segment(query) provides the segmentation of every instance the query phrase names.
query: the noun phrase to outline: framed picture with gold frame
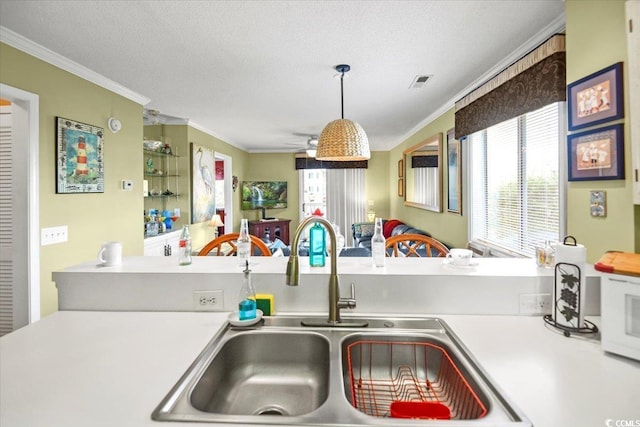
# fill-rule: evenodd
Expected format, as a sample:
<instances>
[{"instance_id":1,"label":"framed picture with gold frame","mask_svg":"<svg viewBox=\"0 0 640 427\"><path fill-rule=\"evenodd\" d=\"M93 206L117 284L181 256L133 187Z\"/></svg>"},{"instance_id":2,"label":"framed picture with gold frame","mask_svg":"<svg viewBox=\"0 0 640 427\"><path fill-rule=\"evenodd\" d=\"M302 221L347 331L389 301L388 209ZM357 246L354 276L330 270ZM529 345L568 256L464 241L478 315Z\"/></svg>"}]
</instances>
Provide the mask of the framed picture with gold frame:
<instances>
[{"instance_id":1,"label":"framed picture with gold frame","mask_svg":"<svg viewBox=\"0 0 640 427\"><path fill-rule=\"evenodd\" d=\"M405 160L401 159L398 162L398 176L399 178L403 178L404 176L404 161Z\"/></svg>"},{"instance_id":2,"label":"framed picture with gold frame","mask_svg":"<svg viewBox=\"0 0 640 427\"><path fill-rule=\"evenodd\" d=\"M447 190L447 200L448 198L447 208L448 212L462 215L462 178L461 155L461 142L454 137L454 129L450 129L447 133L447 179L448 183Z\"/></svg>"},{"instance_id":3,"label":"framed picture with gold frame","mask_svg":"<svg viewBox=\"0 0 640 427\"><path fill-rule=\"evenodd\" d=\"M399 180L398 178L398 189L397 189L399 198L400 197L404 197L404 179L400 178Z\"/></svg>"}]
</instances>

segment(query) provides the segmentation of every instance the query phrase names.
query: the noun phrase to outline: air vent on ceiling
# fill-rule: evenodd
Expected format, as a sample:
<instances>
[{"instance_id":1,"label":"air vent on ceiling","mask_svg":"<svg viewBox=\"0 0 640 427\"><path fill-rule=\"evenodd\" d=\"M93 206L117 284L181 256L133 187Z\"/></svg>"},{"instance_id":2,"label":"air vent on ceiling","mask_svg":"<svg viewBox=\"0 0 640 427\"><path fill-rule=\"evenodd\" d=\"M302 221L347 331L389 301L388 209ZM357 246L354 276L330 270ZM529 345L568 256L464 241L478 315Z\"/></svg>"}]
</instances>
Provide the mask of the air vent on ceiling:
<instances>
[{"instance_id":1,"label":"air vent on ceiling","mask_svg":"<svg viewBox=\"0 0 640 427\"><path fill-rule=\"evenodd\" d=\"M434 76L432 75L417 75L413 80L409 87L411 89L419 89L425 86L429 80Z\"/></svg>"}]
</instances>

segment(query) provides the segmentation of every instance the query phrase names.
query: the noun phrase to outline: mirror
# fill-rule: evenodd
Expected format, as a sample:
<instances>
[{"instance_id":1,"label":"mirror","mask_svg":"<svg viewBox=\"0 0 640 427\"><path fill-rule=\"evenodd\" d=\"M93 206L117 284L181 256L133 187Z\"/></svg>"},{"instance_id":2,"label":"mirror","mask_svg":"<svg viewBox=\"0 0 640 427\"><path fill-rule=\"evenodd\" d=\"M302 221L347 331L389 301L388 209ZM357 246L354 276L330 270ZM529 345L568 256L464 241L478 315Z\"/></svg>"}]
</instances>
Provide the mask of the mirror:
<instances>
[{"instance_id":1,"label":"mirror","mask_svg":"<svg viewBox=\"0 0 640 427\"><path fill-rule=\"evenodd\" d=\"M405 205L432 211L437 212L442 212L442 133L438 133L403 151L404 169L404 195Z\"/></svg>"}]
</instances>

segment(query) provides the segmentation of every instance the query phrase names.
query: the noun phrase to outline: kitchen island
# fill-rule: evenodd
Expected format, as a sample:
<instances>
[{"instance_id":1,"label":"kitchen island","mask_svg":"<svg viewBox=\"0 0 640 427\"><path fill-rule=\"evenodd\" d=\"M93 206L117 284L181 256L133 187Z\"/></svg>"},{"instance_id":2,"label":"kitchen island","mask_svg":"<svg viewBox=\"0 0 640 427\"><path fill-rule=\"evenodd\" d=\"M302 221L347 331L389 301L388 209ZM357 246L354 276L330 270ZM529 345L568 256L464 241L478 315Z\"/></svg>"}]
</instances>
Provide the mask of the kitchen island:
<instances>
[{"instance_id":1,"label":"kitchen island","mask_svg":"<svg viewBox=\"0 0 640 427\"><path fill-rule=\"evenodd\" d=\"M0 426L5 427L64 427L197 425L190 423L154 422L149 415L213 336L225 324L228 313L60 311L0 339ZM539 316L441 315L468 348L505 395L538 427L570 426L595 427L610 425L632 426L637 424L614 424L619 420L640 420L637 390L640 383L640 362L604 353L597 339L568 338L546 325Z\"/></svg>"}]
</instances>

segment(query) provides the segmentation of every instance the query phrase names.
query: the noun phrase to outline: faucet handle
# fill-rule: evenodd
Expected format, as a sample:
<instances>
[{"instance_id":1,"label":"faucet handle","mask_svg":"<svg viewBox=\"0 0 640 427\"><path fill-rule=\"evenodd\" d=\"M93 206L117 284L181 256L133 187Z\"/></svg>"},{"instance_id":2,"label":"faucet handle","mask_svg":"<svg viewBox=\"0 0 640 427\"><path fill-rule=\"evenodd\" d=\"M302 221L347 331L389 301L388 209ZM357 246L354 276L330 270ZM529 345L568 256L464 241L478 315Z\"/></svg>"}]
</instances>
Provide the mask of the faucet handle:
<instances>
[{"instance_id":1,"label":"faucet handle","mask_svg":"<svg viewBox=\"0 0 640 427\"><path fill-rule=\"evenodd\" d=\"M338 302L338 307L341 308L345 308L352 309L356 308L356 307L355 285L352 281L350 288L350 298L341 298Z\"/></svg>"}]
</instances>

